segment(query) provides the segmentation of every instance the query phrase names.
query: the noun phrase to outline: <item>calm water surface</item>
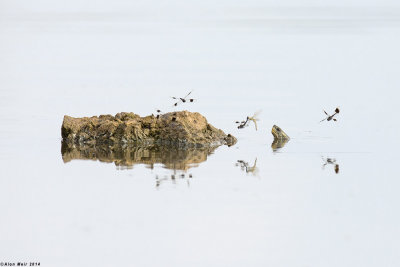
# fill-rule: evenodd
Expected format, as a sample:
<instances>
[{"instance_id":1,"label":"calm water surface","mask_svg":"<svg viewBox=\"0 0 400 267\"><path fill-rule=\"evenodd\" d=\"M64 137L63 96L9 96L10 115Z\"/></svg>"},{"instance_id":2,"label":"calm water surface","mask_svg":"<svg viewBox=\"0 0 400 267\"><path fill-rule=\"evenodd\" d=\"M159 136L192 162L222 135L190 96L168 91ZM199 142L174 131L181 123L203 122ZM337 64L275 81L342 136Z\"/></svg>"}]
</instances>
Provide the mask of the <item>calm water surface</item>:
<instances>
[{"instance_id":1,"label":"calm water surface","mask_svg":"<svg viewBox=\"0 0 400 267\"><path fill-rule=\"evenodd\" d=\"M400 266L400 235L398 155L399 144L398 99L400 56L400 11L394 8L269 8L265 6L167 7L161 11L145 5L92 10L84 6L73 9L27 6L24 10L6 0L0 19L0 261L40 261L43 266L355 266ZM64 114L79 117L130 111L143 115L155 113L155 109L174 110L170 96L184 96L190 89L198 102L177 108L203 113L213 125L239 138L237 145L208 151L152 151L134 148L113 153L90 151L63 151L61 144L61 125ZM238 131L234 122L252 114L261 109L258 132L252 126ZM273 140L270 130L276 123L292 138L284 145L271 147ZM324 116L322 109L332 112L337 105L342 109L337 122L318 123Z\"/></svg>"}]
</instances>

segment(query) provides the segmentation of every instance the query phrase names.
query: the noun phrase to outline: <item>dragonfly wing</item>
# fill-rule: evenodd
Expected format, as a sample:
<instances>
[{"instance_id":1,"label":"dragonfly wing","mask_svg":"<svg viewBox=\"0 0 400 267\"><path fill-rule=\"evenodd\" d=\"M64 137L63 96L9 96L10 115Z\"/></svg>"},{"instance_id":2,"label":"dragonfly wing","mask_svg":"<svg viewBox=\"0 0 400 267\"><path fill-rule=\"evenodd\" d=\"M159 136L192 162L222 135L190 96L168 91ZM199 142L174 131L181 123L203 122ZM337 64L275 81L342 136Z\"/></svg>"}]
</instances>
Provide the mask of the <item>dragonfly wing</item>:
<instances>
[{"instance_id":1,"label":"dragonfly wing","mask_svg":"<svg viewBox=\"0 0 400 267\"><path fill-rule=\"evenodd\" d=\"M184 98L187 98L192 92L191 90Z\"/></svg>"},{"instance_id":2,"label":"dragonfly wing","mask_svg":"<svg viewBox=\"0 0 400 267\"><path fill-rule=\"evenodd\" d=\"M256 111L252 117L252 118L257 119L259 118L257 118L258 116L262 111L263 110L257 110L259 111Z\"/></svg>"},{"instance_id":3,"label":"dragonfly wing","mask_svg":"<svg viewBox=\"0 0 400 267\"><path fill-rule=\"evenodd\" d=\"M252 117L251 119L250 117L251 122L252 120L255 126L256 132L257 130L257 121L256 123L257 120Z\"/></svg>"}]
</instances>

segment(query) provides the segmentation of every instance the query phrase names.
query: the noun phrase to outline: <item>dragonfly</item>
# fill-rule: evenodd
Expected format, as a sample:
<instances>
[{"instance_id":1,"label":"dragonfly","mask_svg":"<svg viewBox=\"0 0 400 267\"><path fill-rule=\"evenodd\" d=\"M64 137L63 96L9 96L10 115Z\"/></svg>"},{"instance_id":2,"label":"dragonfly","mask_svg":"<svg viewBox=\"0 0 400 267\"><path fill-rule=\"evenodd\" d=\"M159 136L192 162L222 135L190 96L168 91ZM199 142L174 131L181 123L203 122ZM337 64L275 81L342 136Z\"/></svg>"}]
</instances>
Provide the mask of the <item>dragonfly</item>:
<instances>
[{"instance_id":1,"label":"dragonfly","mask_svg":"<svg viewBox=\"0 0 400 267\"><path fill-rule=\"evenodd\" d=\"M189 102L193 102L196 100L192 98L188 98L188 96L194 91L190 91L186 96L182 98L183 97L171 97L175 100L179 100L175 103L174 102L174 106L176 106L180 103L183 102L181 103L186 103L187 101Z\"/></svg>"},{"instance_id":2,"label":"dragonfly","mask_svg":"<svg viewBox=\"0 0 400 267\"><path fill-rule=\"evenodd\" d=\"M324 110L323 109L324 113L328 116L326 118L320 121L321 122L325 121L325 120L329 121L334 120L332 121L337 121L337 119L333 117L338 114L339 114L340 111L339 108L336 108L334 113L331 115L330 115Z\"/></svg>"},{"instance_id":3,"label":"dragonfly","mask_svg":"<svg viewBox=\"0 0 400 267\"><path fill-rule=\"evenodd\" d=\"M253 116L248 116L247 115L246 120L242 121L236 121L236 124L240 124L238 125L238 129L240 129L244 128L248 126L251 120L254 123L256 131L258 130L257 123L257 121L259 121L258 115L262 112L260 111L256 111Z\"/></svg>"},{"instance_id":4,"label":"dragonfly","mask_svg":"<svg viewBox=\"0 0 400 267\"><path fill-rule=\"evenodd\" d=\"M161 114L162 116L162 111L159 109L155 110L157 111L157 115L156 118L159 119L160 117Z\"/></svg>"}]
</instances>

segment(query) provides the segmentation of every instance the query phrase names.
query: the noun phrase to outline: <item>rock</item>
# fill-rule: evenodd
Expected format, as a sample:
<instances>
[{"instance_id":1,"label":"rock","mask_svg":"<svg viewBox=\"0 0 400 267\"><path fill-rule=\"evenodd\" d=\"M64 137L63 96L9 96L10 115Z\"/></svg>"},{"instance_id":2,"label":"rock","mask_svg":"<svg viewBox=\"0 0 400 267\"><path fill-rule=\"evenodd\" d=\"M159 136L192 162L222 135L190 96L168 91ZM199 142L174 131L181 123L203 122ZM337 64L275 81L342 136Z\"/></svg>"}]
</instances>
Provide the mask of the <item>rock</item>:
<instances>
[{"instance_id":1,"label":"rock","mask_svg":"<svg viewBox=\"0 0 400 267\"><path fill-rule=\"evenodd\" d=\"M274 136L274 140L290 140L290 137L279 127L275 125L274 124L271 130L272 135Z\"/></svg>"},{"instance_id":2,"label":"rock","mask_svg":"<svg viewBox=\"0 0 400 267\"><path fill-rule=\"evenodd\" d=\"M143 117L133 113L122 112L115 115L104 115L80 118L75 118L65 115L61 130L62 137L64 143L72 145L114 145L133 144L142 146L161 145L184 147L215 147L221 145L226 145L230 146L236 143L236 138L229 134L227 135L207 122L206 118L200 114L185 111L179 112L171 112L155 117L154 115Z\"/></svg>"},{"instance_id":3,"label":"rock","mask_svg":"<svg viewBox=\"0 0 400 267\"><path fill-rule=\"evenodd\" d=\"M274 152L278 151L280 148L284 147L286 143L290 140L290 137L279 127L275 125L273 125L271 132L274 138L274 140L271 146Z\"/></svg>"}]
</instances>

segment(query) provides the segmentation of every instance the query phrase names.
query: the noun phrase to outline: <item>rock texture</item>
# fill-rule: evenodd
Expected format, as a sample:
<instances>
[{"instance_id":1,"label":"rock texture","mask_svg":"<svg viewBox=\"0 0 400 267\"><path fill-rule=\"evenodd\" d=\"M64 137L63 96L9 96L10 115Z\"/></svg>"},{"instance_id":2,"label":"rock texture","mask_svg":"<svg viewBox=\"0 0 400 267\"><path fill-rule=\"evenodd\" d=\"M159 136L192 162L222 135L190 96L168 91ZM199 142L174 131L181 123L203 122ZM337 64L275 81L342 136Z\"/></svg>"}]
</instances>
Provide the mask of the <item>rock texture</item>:
<instances>
[{"instance_id":1,"label":"rock texture","mask_svg":"<svg viewBox=\"0 0 400 267\"><path fill-rule=\"evenodd\" d=\"M142 146L163 145L181 147L213 147L221 145L232 145L236 143L236 138L229 134L227 135L221 130L217 129L207 122L206 118L200 114L186 111L172 112L157 116L152 115L141 118L138 114L122 112L115 115L104 115L80 118L75 118L65 115L61 130L64 143L71 145L84 145L88 146L133 144Z\"/></svg>"}]
</instances>

